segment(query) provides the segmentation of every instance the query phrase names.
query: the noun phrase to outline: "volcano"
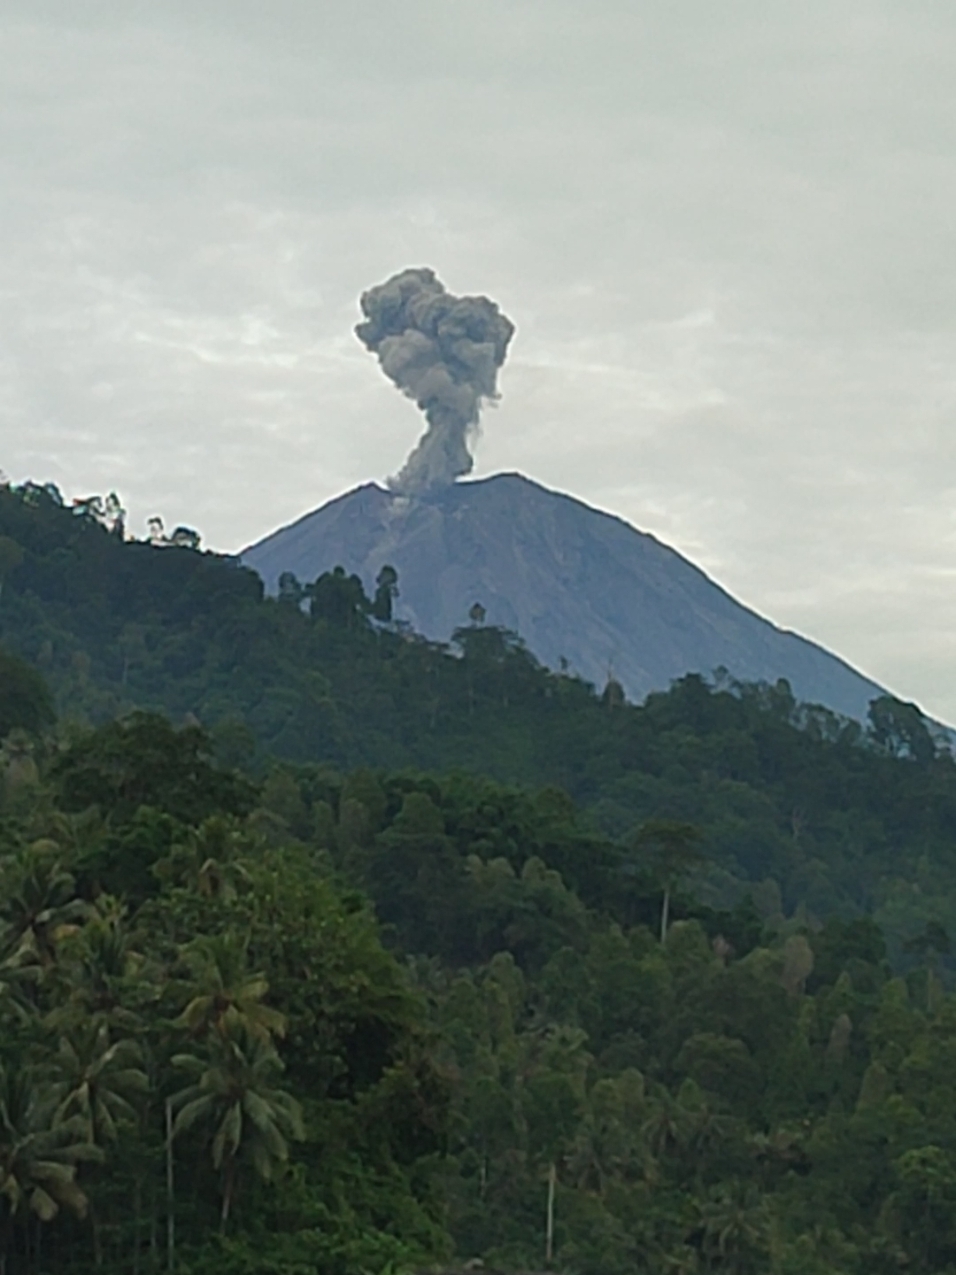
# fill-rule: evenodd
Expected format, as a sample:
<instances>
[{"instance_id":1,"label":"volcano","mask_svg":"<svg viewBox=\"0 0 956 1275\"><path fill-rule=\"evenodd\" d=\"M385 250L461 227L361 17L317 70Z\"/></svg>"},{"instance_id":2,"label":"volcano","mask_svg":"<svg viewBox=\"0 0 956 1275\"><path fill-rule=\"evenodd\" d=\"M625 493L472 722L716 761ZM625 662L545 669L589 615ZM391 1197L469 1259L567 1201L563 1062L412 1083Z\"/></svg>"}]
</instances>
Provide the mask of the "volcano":
<instances>
[{"instance_id":1,"label":"volcano","mask_svg":"<svg viewBox=\"0 0 956 1275\"><path fill-rule=\"evenodd\" d=\"M541 663L555 669L565 667L600 688L613 676L633 702L691 672L708 675L720 667L744 682L788 680L797 698L863 721L870 701L884 690L823 647L775 625L747 608L679 553L622 520L511 472L481 480L450 484L413 498L367 483L331 501L245 550L241 560L259 573L272 593L282 572L293 572L303 583L338 565L359 575L370 591L383 564L398 570L400 594L395 613L423 635L442 642L465 623L476 601L485 609L485 622L516 631Z\"/></svg>"}]
</instances>

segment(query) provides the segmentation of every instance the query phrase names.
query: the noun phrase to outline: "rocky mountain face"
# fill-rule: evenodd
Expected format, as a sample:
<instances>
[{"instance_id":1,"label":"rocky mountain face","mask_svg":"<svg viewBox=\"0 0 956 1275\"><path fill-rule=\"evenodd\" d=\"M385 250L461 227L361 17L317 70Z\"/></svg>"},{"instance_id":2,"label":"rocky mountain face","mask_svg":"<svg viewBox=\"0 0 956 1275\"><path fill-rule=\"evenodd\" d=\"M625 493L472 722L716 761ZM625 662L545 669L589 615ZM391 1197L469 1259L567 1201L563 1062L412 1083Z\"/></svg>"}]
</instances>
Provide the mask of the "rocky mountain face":
<instances>
[{"instance_id":1,"label":"rocky mountain face","mask_svg":"<svg viewBox=\"0 0 956 1275\"><path fill-rule=\"evenodd\" d=\"M567 666L601 689L611 673L634 701L691 671L709 674L721 666L743 681L788 679L797 697L861 719L881 688L822 647L776 626L744 607L679 553L623 521L512 473L454 485L411 499L369 483L339 497L244 551L242 561L259 572L271 592L285 570L306 582L339 564L362 577L368 591L384 563L393 565L399 574L398 616L432 639L447 640L477 601L486 609L486 622L516 630L537 658L550 667Z\"/></svg>"}]
</instances>

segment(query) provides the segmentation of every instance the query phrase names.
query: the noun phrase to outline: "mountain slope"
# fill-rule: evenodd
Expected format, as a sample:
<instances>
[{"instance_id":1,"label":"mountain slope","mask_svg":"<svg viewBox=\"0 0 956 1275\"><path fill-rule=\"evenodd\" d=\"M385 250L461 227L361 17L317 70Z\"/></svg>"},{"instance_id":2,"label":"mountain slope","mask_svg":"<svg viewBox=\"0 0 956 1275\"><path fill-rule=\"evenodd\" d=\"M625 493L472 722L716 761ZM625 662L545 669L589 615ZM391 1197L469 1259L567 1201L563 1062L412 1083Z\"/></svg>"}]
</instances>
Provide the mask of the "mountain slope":
<instances>
[{"instance_id":1,"label":"mountain slope","mask_svg":"<svg viewBox=\"0 0 956 1275\"><path fill-rule=\"evenodd\" d=\"M858 719L881 688L822 647L781 629L744 607L680 554L623 521L512 473L479 481L456 484L418 499L398 496L371 483L334 500L245 550L241 561L259 572L271 592L285 570L308 582L339 563L370 586L383 564L390 563L399 571L401 595L398 614L431 639L446 640L477 600L486 608L487 622L517 630L541 662L556 669L564 659L580 675L602 687L610 671L635 701L691 671L709 673L721 666L743 681L788 679L798 699L819 703Z\"/></svg>"}]
</instances>

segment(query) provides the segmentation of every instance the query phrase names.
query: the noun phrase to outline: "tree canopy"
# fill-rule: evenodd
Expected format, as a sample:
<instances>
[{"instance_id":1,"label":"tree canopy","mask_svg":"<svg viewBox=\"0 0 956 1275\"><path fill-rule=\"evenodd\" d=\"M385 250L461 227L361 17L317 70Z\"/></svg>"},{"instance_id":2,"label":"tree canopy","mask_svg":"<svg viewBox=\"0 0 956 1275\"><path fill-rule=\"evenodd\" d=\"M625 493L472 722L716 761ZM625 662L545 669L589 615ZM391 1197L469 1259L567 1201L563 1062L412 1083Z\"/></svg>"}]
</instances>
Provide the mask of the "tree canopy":
<instances>
[{"instance_id":1,"label":"tree canopy","mask_svg":"<svg viewBox=\"0 0 956 1275\"><path fill-rule=\"evenodd\" d=\"M0 1270L5 1275L179 1272L183 1275L391 1275L425 1269L560 1270L575 1275L709 1271L782 1275L942 1274L956 1269L956 1008L951 941L956 923L956 771L946 743L910 704L876 700L867 727L795 702L786 685L748 687L691 675L637 707L537 665L517 637L472 616L449 648L423 641L390 618L397 580L383 571L375 598L341 571L264 598L255 577L189 542L129 543L104 502L67 510L51 488L0 489L0 531L23 549L0 603L0 696L0 994Z\"/></svg>"}]
</instances>

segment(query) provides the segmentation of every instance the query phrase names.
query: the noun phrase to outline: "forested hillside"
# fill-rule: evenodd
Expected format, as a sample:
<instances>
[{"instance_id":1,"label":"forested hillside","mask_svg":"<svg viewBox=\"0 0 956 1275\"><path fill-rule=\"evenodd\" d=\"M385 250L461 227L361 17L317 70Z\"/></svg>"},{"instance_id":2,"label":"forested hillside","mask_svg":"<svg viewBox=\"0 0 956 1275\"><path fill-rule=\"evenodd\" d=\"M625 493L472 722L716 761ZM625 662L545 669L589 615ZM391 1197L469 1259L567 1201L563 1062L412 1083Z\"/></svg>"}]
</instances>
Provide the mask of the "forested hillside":
<instances>
[{"instance_id":1,"label":"forested hillside","mask_svg":"<svg viewBox=\"0 0 956 1275\"><path fill-rule=\"evenodd\" d=\"M956 1271L956 996L951 990L950 939L956 919L956 764L912 705L876 700L867 729L794 700L786 684L747 687L689 676L641 706L539 667L514 635L467 616L452 648L426 643L390 620L396 579L386 570L372 599L344 572L284 585L270 601L251 572L198 549L190 532L151 545L124 539L116 504L65 509L53 489L0 489L0 1049L0 1273L107 1272L111 1275L382 1275L476 1263L506 1272L550 1268L586 1275L713 1271L815 1275Z\"/></svg>"},{"instance_id":2,"label":"forested hillside","mask_svg":"<svg viewBox=\"0 0 956 1275\"><path fill-rule=\"evenodd\" d=\"M949 941L939 923L914 931L905 963L894 968L873 920L784 918L769 887L724 912L699 902L680 881L707 849L693 824L657 817L620 839L601 836L557 789L521 790L476 776L271 765L256 781L215 764L203 731L142 713L92 730L52 728L43 683L10 657L3 664L5 727L0 844L0 1267L6 1275L180 1271L186 1275L354 1275L456 1267L481 1259L489 1270L555 1269L591 1275L708 1271L824 1275L956 1270L956 1003L941 966ZM882 757L884 781L929 763Z\"/></svg>"},{"instance_id":3,"label":"forested hillside","mask_svg":"<svg viewBox=\"0 0 956 1275\"><path fill-rule=\"evenodd\" d=\"M330 572L314 583L285 578L279 599L263 599L259 577L226 559L197 551L187 531L173 537L179 544L154 544L125 540L116 501L65 507L54 488L0 488L0 643L30 661L48 679L61 717L98 724L139 707L200 724L211 733L219 760L261 774L274 756L301 764L470 772L513 785L557 787L575 801L596 833L624 839L649 818L691 822L701 832L701 855L690 867L694 889L714 907L732 908L753 885L767 915L874 915L887 934L895 959L928 922L956 926L956 768L913 707L885 699L875 703L868 732L829 711L796 704L786 685L747 687L689 677L640 706L627 705L614 682L601 689L540 668L515 635L464 616L453 648L427 642L389 623L395 581L385 572L375 599L367 599L357 579Z\"/></svg>"}]
</instances>

